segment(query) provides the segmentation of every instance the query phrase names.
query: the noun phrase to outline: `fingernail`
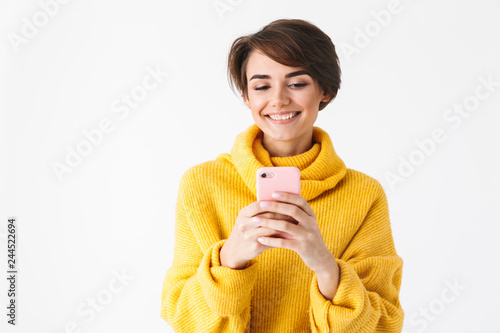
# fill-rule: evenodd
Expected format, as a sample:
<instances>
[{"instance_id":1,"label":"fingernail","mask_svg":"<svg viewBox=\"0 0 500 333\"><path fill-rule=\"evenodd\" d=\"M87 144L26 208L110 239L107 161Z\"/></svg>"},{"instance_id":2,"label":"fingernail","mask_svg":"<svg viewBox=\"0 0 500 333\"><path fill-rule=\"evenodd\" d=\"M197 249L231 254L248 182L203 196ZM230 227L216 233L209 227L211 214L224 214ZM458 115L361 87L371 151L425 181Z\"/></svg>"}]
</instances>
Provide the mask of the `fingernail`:
<instances>
[{"instance_id":1,"label":"fingernail","mask_svg":"<svg viewBox=\"0 0 500 333\"><path fill-rule=\"evenodd\" d=\"M273 198L277 199L281 198L282 194L281 196L281 193L277 192L274 192L272 195Z\"/></svg>"},{"instance_id":2,"label":"fingernail","mask_svg":"<svg viewBox=\"0 0 500 333\"><path fill-rule=\"evenodd\" d=\"M263 241L264 243L264 238L263 237L259 237L258 240L258 241L262 243Z\"/></svg>"},{"instance_id":3,"label":"fingernail","mask_svg":"<svg viewBox=\"0 0 500 333\"><path fill-rule=\"evenodd\" d=\"M266 201L262 202L261 201L260 205L262 208L266 208L270 206L270 203Z\"/></svg>"},{"instance_id":4,"label":"fingernail","mask_svg":"<svg viewBox=\"0 0 500 333\"><path fill-rule=\"evenodd\" d=\"M256 216L254 218L253 216L253 221L256 222L261 222L262 220L262 219Z\"/></svg>"}]
</instances>

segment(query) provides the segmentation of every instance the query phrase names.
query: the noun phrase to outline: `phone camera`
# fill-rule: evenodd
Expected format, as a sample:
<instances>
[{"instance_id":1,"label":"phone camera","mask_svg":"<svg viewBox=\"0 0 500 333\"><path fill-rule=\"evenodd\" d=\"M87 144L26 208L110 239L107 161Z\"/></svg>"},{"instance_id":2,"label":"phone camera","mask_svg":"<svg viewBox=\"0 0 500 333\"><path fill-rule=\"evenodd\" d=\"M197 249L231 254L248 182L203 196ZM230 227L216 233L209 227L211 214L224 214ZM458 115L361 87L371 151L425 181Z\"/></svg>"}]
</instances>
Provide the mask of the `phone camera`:
<instances>
[{"instance_id":1,"label":"phone camera","mask_svg":"<svg viewBox=\"0 0 500 333\"><path fill-rule=\"evenodd\" d=\"M267 177L266 173L262 173L261 176L262 178L266 178Z\"/></svg>"}]
</instances>

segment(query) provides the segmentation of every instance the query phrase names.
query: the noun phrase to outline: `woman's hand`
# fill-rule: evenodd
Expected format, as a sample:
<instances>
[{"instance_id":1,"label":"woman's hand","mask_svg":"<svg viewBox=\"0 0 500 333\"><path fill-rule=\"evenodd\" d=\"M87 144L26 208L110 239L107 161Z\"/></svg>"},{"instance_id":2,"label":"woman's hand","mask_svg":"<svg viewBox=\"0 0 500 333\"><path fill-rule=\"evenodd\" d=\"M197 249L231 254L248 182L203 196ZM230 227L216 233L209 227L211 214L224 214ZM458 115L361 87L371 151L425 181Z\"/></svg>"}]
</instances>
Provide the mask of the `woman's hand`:
<instances>
[{"instance_id":1,"label":"woman's hand","mask_svg":"<svg viewBox=\"0 0 500 333\"><path fill-rule=\"evenodd\" d=\"M296 223L294 219L282 214L269 212L262 208L259 202L254 202L240 210L234 227L229 237L221 249L220 254L220 261L222 266L228 267L234 269L243 269L248 261L256 257L265 250L273 248L262 244L257 239L260 237L276 237L291 238L294 237L284 232L280 232L270 228L261 225L256 221L265 220L270 218L281 219L287 223Z\"/></svg>"},{"instance_id":2,"label":"woman's hand","mask_svg":"<svg viewBox=\"0 0 500 333\"><path fill-rule=\"evenodd\" d=\"M317 223L315 213L303 197L295 194L283 192L276 192L273 196L277 201L264 201L260 202L261 208L268 212L275 214L279 214L293 218L298 224L291 223L287 220L272 218L264 218L255 224L263 228L274 230L279 233L284 233L288 237L271 237L264 235L258 238L259 243L269 248L279 247L280 248L286 248L295 251L309 268L319 274L323 275L327 273L338 273L338 267L334 257L327 247L323 239Z\"/></svg>"}]
</instances>

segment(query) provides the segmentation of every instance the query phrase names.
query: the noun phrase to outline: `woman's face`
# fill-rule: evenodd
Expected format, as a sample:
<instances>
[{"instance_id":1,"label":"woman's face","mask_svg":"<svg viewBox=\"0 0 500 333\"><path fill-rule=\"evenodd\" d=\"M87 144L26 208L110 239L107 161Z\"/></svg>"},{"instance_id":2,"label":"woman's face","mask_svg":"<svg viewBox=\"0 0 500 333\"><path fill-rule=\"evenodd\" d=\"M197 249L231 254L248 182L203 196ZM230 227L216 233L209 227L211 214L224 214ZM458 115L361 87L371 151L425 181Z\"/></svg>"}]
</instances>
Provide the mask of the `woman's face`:
<instances>
[{"instance_id":1,"label":"woman's face","mask_svg":"<svg viewBox=\"0 0 500 333\"><path fill-rule=\"evenodd\" d=\"M285 141L292 145L302 146L311 142L313 125L317 119L320 101L329 101L329 96L325 95L318 85L317 81L308 74L303 67L290 67L276 62L259 51L252 51L247 62L247 74L248 97L244 99L245 103L251 110L255 123L264 133L264 140Z\"/></svg>"}]
</instances>

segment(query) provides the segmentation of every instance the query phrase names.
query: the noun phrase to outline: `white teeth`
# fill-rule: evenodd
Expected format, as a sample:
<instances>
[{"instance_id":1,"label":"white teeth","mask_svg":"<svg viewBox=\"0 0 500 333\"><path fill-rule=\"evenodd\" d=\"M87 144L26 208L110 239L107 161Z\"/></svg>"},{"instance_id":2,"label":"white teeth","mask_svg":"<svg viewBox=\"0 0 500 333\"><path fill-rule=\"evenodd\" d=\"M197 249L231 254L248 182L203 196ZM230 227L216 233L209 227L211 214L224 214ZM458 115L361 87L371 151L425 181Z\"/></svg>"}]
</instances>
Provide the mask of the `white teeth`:
<instances>
[{"instance_id":1,"label":"white teeth","mask_svg":"<svg viewBox=\"0 0 500 333\"><path fill-rule=\"evenodd\" d=\"M299 112L293 112L288 114L280 116L273 115L269 115L270 118L274 120L286 120L291 118L297 115L298 115Z\"/></svg>"}]
</instances>

